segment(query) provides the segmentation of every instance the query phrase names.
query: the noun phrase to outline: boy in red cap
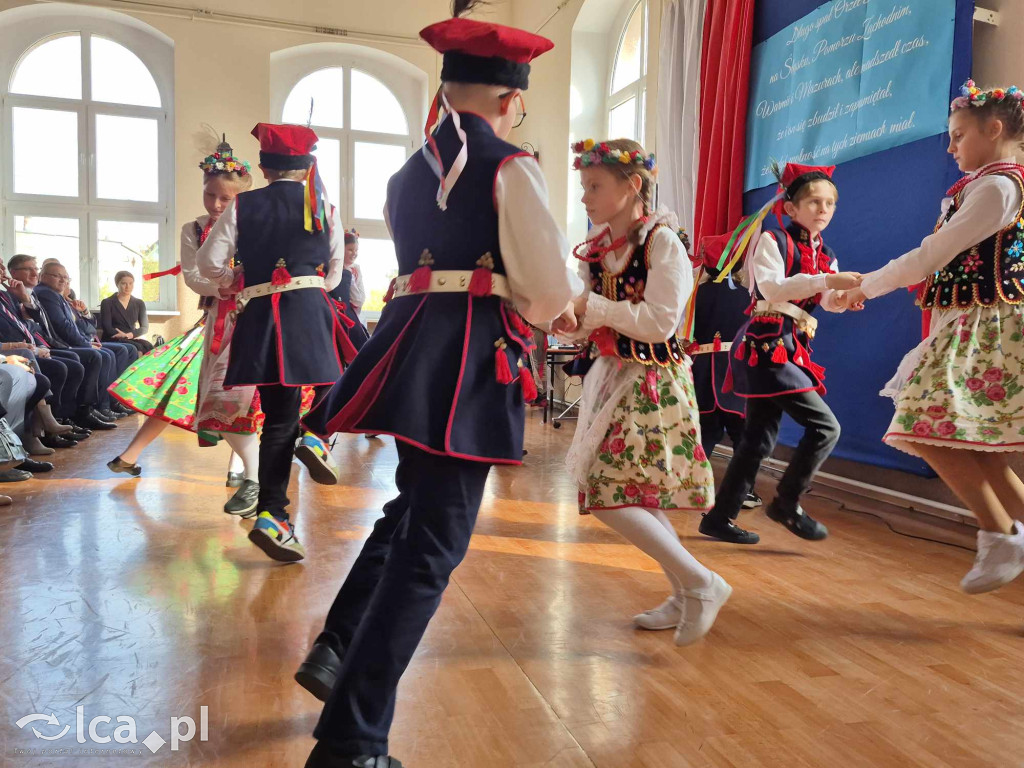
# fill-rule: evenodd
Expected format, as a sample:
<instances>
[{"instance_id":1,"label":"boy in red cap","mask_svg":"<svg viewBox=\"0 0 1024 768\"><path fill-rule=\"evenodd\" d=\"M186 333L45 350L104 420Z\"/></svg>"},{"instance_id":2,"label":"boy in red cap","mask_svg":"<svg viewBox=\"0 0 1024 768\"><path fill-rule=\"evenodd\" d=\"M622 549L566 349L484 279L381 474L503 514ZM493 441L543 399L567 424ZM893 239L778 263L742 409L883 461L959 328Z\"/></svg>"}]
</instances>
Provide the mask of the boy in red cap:
<instances>
[{"instance_id":1,"label":"boy in red cap","mask_svg":"<svg viewBox=\"0 0 1024 768\"><path fill-rule=\"evenodd\" d=\"M517 123L532 58L552 48L549 40L519 30L457 17L470 3L456 3L456 18L425 28L420 35L444 56L438 100L447 114L434 131L435 108L427 124L427 142L389 182L386 218L396 246L400 272L377 328L333 390L304 420L317 435L341 431L394 435L398 451L397 498L387 504L340 591L321 634L295 679L326 704L314 736L319 740L306 765L310 768L397 767L399 761L386 757L398 683L440 601L451 574L467 551L491 464L521 464L525 401L537 393L524 360L531 332L515 310L535 325L556 321L558 330L576 328L571 299L584 291L582 282L566 268L568 246L550 214L542 175L534 158L503 140Z\"/></svg>"},{"instance_id":2,"label":"boy in red cap","mask_svg":"<svg viewBox=\"0 0 1024 768\"><path fill-rule=\"evenodd\" d=\"M260 444L258 517L248 537L270 557L287 563L301 560L306 555L289 519L287 489L299 426L302 386L313 386L321 396L342 375L339 348L354 355L327 292L338 285L343 271L343 229L337 213L326 201L312 154L318 136L306 126L259 124L251 132L260 142L260 167L270 185L240 194L215 224L196 258L201 275L220 283L224 296L237 295L237 319L224 386L257 386L265 418ZM300 454L312 472L330 473L329 453L319 438L304 436Z\"/></svg>"},{"instance_id":3,"label":"boy in red cap","mask_svg":"<svg viewBox=\"0 0 1024 768\"><path fill-rule=\"evenodd\" d=\"M747 400L745 430L716 496L716 506L702 518L700 533L733 543L756 544L760 537L733 523L751 490L760 464L775 448L783 414L788 414L805 432L778 486L777 495L766 511L769 518L787 527L794 534L809 541L827 538L827 528L803 512L799 500L839 439L840 426L824 400L824 369L812 361L810 344L818 324L812 314L819 305L831 312L846 311L844 291L859 286L860 274L839 271L833 250L822 241L821 234L833 216L839 195L832 179L833 167L816 167L788 164L779 176L780 190L774 210L781 225L783 212L791 221L785 228L767 228L761 235L747 264L752 301L749 320L740 328L731 347L730 370L735 394Z\"/></svg>"}]
</instances>

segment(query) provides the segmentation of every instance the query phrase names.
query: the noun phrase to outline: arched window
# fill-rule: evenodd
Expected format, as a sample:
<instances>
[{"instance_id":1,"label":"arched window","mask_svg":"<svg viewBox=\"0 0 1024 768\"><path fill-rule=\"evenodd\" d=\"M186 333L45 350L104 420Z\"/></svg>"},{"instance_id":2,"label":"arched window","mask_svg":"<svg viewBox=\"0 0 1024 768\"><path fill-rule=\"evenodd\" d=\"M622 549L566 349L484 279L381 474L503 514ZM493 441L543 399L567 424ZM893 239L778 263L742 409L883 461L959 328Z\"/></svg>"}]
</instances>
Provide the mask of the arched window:
<instances>
[{"instance_id":1,"label":"arched window","mask_svg":"<svg viewBox=\"0 0 1024 768\"><path fill-rule=\"evenodd\" d=\"M39 259L58 258L68 269L75 292L92 307L116 290L113 278L119 270L128 270L136 276L135 292L157 310L176 310L174 281L142 282L142 274L171 266L176 260L173 238L169 237L172 219L172 105L173 51L170 41L134 19L110 12L32 15L18 9L0 14L0 43L8 52L0 64L6 130L2 138L5 257L25 252ZM61 32L46 34L47 27Z\"/></svg>"},{"instance_id":2,"label":"arched window","mask_svg":"<svg viewBox=\"0 0 1024 768\"><path fill-rule=\"evenodd\" d=\"M363 308L364 319L376 317L383 306L383 299L391 279L397 274L397 260L383 217L388 179L397 172L420 143L413 130L425 114L426 75L393 56L357 46L325 44L295 48L292 59L272 59L272 80L283 86L280 93L273 89L282 122L311 125L320 138L315 155L330 200L338 207L345 226L360 232L359 262L368 295Z\"/></svg>"},{"instance_id":3,"label":"arched window","mask_svg":"<svg viewBox=\"0 0 1024 768\"><path fill-rule=\"evenodd\" d=\"M645 130L648 30L648 0L640 0L630 8L620 35L617 39L609 81L607 105L608 137L613 138L629 138L643 143Z\"/></svg>"}]
</instances>

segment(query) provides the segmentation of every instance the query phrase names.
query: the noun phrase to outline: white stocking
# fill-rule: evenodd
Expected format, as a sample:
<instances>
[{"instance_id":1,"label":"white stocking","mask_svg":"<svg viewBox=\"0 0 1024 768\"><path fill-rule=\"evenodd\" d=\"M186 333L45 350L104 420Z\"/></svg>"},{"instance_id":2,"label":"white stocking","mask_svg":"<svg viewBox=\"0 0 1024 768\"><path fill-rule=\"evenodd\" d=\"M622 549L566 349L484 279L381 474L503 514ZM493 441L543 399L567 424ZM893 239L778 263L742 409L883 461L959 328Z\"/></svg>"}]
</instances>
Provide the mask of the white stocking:
<instances>
[{"instance_id":1,"label":"white stocking","mask_svg":"<svg viewBox=\"0 0 1024 768\"><path fill-rule=\"evenodd\" d=\"M223 437L233 451L232 459L229 471L236 472L244 468L244 478L258 483L259 457L259 441L256 434L221 433ZM236 467L239 460L243 467Z\"/></svg>"},{"instance_id":2,"label":"white stocking","mask_svg":"<svg viewBox=\"0 0 1024 768\"><path fill-rule=\"evenodd\" d=\"M592 510L593 515L658 562L666 573L677 595L684 589L704 589L712 584L712 573L691 555L682 544L667 517L660 511L634 507L620 509Z\"/></svg>"}]
</instances>

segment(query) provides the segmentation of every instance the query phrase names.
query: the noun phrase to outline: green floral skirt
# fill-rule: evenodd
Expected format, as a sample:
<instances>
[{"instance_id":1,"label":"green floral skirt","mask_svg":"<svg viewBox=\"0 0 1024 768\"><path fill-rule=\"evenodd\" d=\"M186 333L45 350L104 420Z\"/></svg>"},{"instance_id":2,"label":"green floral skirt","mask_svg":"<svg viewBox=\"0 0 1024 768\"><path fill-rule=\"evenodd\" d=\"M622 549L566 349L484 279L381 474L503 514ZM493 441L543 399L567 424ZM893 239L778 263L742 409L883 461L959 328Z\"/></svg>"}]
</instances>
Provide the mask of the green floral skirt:
<instances>
[{"instance_id":1,"label":"green floral skirt","mask_svg":"<svg viewBox=\"0 0 1024 768\"><path fill-rule=\"evenodd\" d=\"M915 456L914 444L927 444L986 451L1024 451L1024 386L1020 380L1024 371L1024 307L1001 303L990 307L980 307L942 318L929 338L908 355L905 365L911 370L905 382L894 381L890 385L896 404L896 414L883 441Z\"/></svg>"},{"instance_id":2,"label":"green floral skirt","mask_svg":"<svg viewBox=\"0 0 1024 768\"><path fill-rule=\"evenodd\" d=\"M635 506L654 509L704 511L714 505L714 479L712 467L701 446L698 408L689 365L662 367L628 363L619 368L617 359L600 358L585 378L584 402L591 396L592 403L581 403L582 420L576 431L580 444L587 443L587 431L602 438L589 454L589 468L578 495L581 515L597 510ZM594 393L603 393L616 401L602 404Z\"/></svg>"}]
</instances>

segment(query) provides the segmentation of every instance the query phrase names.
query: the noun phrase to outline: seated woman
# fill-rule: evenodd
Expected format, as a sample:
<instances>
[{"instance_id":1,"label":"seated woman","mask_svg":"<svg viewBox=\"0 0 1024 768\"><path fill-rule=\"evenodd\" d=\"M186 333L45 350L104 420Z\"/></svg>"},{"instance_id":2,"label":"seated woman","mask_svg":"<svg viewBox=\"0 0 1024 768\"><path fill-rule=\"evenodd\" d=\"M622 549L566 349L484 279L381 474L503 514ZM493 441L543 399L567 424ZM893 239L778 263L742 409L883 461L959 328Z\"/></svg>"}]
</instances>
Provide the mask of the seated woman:
<instances>
[{"instance_id":1,"label":"seated woman","mask_svg":"<svg viewBox=\"0 0 1024 768\"><path fill-rule=\"evenodd\" d=\"M105 341L112 341L133 344L141 354L146 354L154 348L144 337L149 328L146 306L144 301L132 295L135 280L131 272L121 271L115 275L115 282L118 288L118 293L103 299L100 306L100 321L102 337Z\"/></svg>"}]
</instances>

